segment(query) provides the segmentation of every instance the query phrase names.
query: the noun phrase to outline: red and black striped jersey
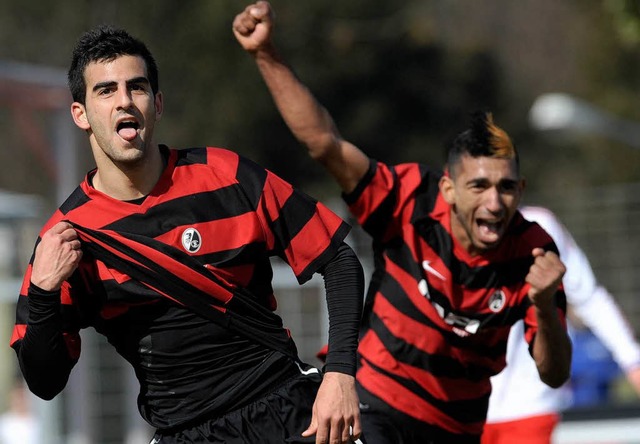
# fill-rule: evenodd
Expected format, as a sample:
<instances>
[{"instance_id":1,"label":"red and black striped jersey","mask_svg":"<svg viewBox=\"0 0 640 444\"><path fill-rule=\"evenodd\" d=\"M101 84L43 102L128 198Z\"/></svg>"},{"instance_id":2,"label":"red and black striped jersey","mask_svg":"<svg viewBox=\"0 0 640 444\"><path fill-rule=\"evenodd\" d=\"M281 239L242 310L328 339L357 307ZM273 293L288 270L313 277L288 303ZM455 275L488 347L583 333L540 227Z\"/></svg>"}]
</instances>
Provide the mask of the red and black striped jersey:
<instances>
[{"instance_id":1,"label":"red and black striped jersey","mask_svg":"<svg viewBox=\"0 0 640 444\"><path fill-rule=\"evenodd\" d=\"M141 202L123 202L107 196L90 186L93 170L43 227L41 235L58 221L65 220L90 230L118 233L126 237L144 237L189 255L224 284L219 294L211 294L211 298L226 303L233 293L223 289L247 289L257 303L271 313L276 309L270 257L278 256L288 263L301 284L333 258L350 227L326 207L267 170L229 150L211 147L176 150L161 146L167 165L154 189ZM282 360L267 359L274 351L221 328L172 302L149 286L85 252L78 269L62 287L60 299L63 332L69 356L76 361L80 353L80 329L90 327L105 335L123 357L131 362L141 383L140 408L143 416L155 427L173 427L207 411L224 411L247 400L282 376ZM29 314L28 297L31 268L29 264L20 294L11 345L18 350L27 331Z\"/></svg>"},{"instance_id":2,"label":"red and black striped jersey","mask_svg":"<svg viewBox=\"0 0 640 444\"><path fill-rule=\"evenodd\" d=\"M504 367L507 338L511 325L519 319L525 319L527 341L532 343L537 329L535 312L527 295L529 287L524 280L533 262L532 249L538 247L558 252L552 240L537 224L528 222L518 212L498 247L480 256L470 256L451 235L450 208L439 192L438 183L442 173L416 163L391 166L372 160L370 170L355 190L344 197L356 219L372 237L375 259L375 269L367 296L359 349L358 383L360 387L392 408L423 422L457 434L479 435L484 425L491 387L489 377L498 373ZM557 304L563 320L566 308L564 294L561 289L557 295Z\"/></svg>"}]
</instances>

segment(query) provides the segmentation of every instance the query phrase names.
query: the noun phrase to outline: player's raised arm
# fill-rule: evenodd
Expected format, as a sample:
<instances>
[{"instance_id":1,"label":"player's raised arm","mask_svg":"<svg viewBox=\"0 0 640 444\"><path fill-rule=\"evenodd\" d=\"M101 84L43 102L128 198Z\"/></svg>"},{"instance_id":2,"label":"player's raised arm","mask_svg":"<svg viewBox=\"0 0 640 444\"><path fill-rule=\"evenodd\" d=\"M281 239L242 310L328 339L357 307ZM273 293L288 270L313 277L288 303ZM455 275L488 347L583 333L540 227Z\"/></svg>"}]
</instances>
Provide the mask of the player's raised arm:
<instances>
[{"instance_id":1,"label":"player's raised arm","mask_svg":"<svg viewBox=\"0 0 640 444\"><path fill-rule=\"evenodd\" d=\"M308 89L298 78L277 52L272 39L274 24L274 13L269 3L264 0L247 6L244 11L237 15L233 23L233 32L242 47L252 55L282 117L296 138L306 146L311 157L323 165L334 177L345 192L352 191L369 168L368 156L355 146L342 138L327 110L319 103Z\"/></svg>"}]
</instances>

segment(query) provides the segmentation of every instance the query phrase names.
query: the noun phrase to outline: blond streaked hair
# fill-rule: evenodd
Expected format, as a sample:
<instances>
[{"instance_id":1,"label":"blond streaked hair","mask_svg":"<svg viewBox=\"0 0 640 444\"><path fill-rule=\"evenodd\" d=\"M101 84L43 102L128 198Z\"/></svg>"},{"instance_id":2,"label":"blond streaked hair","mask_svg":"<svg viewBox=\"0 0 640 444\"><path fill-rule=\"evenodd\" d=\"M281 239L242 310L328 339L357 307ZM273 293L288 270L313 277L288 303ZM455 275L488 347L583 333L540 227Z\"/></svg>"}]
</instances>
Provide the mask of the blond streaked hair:
<instances>
[{"instance_id":1,"label":"blond streaked hair","mask_svg":"<svg viewBox=\"0 0 640 444\"><path fill-rule=\"evenodd\" d=\"M515 146L508 134L494 123L492 113L482 111L473 113L472 115L470 128L458 134L449 145L447 151L447 161L446 168L451 175L453 166L459 162L460 158L464 155L469 155L473 157L488 157L508 159L514 159L516 163L516 167L519 172L519 157Z\"/></svg>"}]
</instances>

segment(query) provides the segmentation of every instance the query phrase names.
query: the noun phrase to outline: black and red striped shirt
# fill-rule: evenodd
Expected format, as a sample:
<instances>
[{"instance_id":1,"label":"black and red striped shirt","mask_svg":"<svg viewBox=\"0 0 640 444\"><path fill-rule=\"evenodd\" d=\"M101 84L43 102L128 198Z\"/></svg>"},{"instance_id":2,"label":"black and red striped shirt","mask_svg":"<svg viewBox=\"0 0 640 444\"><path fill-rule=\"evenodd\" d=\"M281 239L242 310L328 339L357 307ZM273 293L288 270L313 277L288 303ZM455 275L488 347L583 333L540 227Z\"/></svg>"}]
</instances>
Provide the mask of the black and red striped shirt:
<instances>
[{"instance_id":1,"label":"black and red striped shirt","mask_svg":"<svg viewBox=\"0 0 640 444\"><path fill-rule=\"evenodd\" d=\"M438 183L443 173L415 163L390 166L372 160L370 170L353 192L345 197L350 209L364 229L372 236L375 259L375 269L368 292L359 348L358 382L364 402L370 396L392 408L425 423L456 434L479 435L484 425L491 387L489 377L498 373L504 367L507 338L511 325L519 319L525 319L527 341L531 343L535 337L537 325L534 309L527 295L529 287L524 278L533 262L532 249L538 247L558 252L552 240L540 226L527 221L517 212L499 247L478 256L470 256L451 234L450 208L439 192ZM562 290L557 293L557 304L563 320L567 306Z\"/></svg>"},{"instance_id":2,"label":"black and red striped shirt","mask_svg":"<svg viewBox=\"0 0 640 444\"><path fill-rule=\"evenodd\" d=\"M202 415L221 414L255 399L297 368L293 360L272 349L209 321L141 282L85 252L77 271L63 285L58 299L30 285L31 266L27 269L17 307L17 316L11 343L19 355L25 376L32 390L44 397L52 397L62 389L80 354L80 329L90 327L103 334L122 356L132 364L141 387L139 406L142 416L152 425L159 428L177 427ZM211 294L212 301L225 310L236 288L246 289L256 304L272 315L277 306L272 286L271 257L278 256L288 263L300 283L304 283L333 258L348 232L349 226L327 208L267 170L229 150L211 147L176 150L161 146L167 165L154 189L140 202L121 202L91 187L92 171L43 228L40 235L61 220L68 220L78 227L121 235L125 238L143 237L188 255L203 267L201 273L212 273L223 285ZM29 348L29 331L46 324L56 326L47 355L35 357L19 350ZM181 264L168 258L179 273ZM252 315L241 311L235 315Z\"/></svg>"}]
</instances>

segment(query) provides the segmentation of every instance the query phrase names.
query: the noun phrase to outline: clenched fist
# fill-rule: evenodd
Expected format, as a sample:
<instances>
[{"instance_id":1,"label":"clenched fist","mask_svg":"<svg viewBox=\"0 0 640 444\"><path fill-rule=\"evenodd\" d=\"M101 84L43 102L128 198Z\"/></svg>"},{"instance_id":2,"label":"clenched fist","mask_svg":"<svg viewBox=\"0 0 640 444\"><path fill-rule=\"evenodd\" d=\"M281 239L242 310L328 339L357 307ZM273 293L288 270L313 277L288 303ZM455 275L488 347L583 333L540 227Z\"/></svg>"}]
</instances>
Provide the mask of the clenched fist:
<instances>
[{"instance_id":1,"label":"clenched fist","mask_svg":"<svg viewBox=\"0 0 640 444\"><path fill-rule=\"evenodd\" d=\"M534 261L525 279L526 282L530 284L530 288L528 295L534 305L540 308L547 307L554 302L553 298L559 286L566 271L565 266L555 252L545 251L541 248L536 248L531 252L534 257Z\"/></svg>"}]
</instances>

